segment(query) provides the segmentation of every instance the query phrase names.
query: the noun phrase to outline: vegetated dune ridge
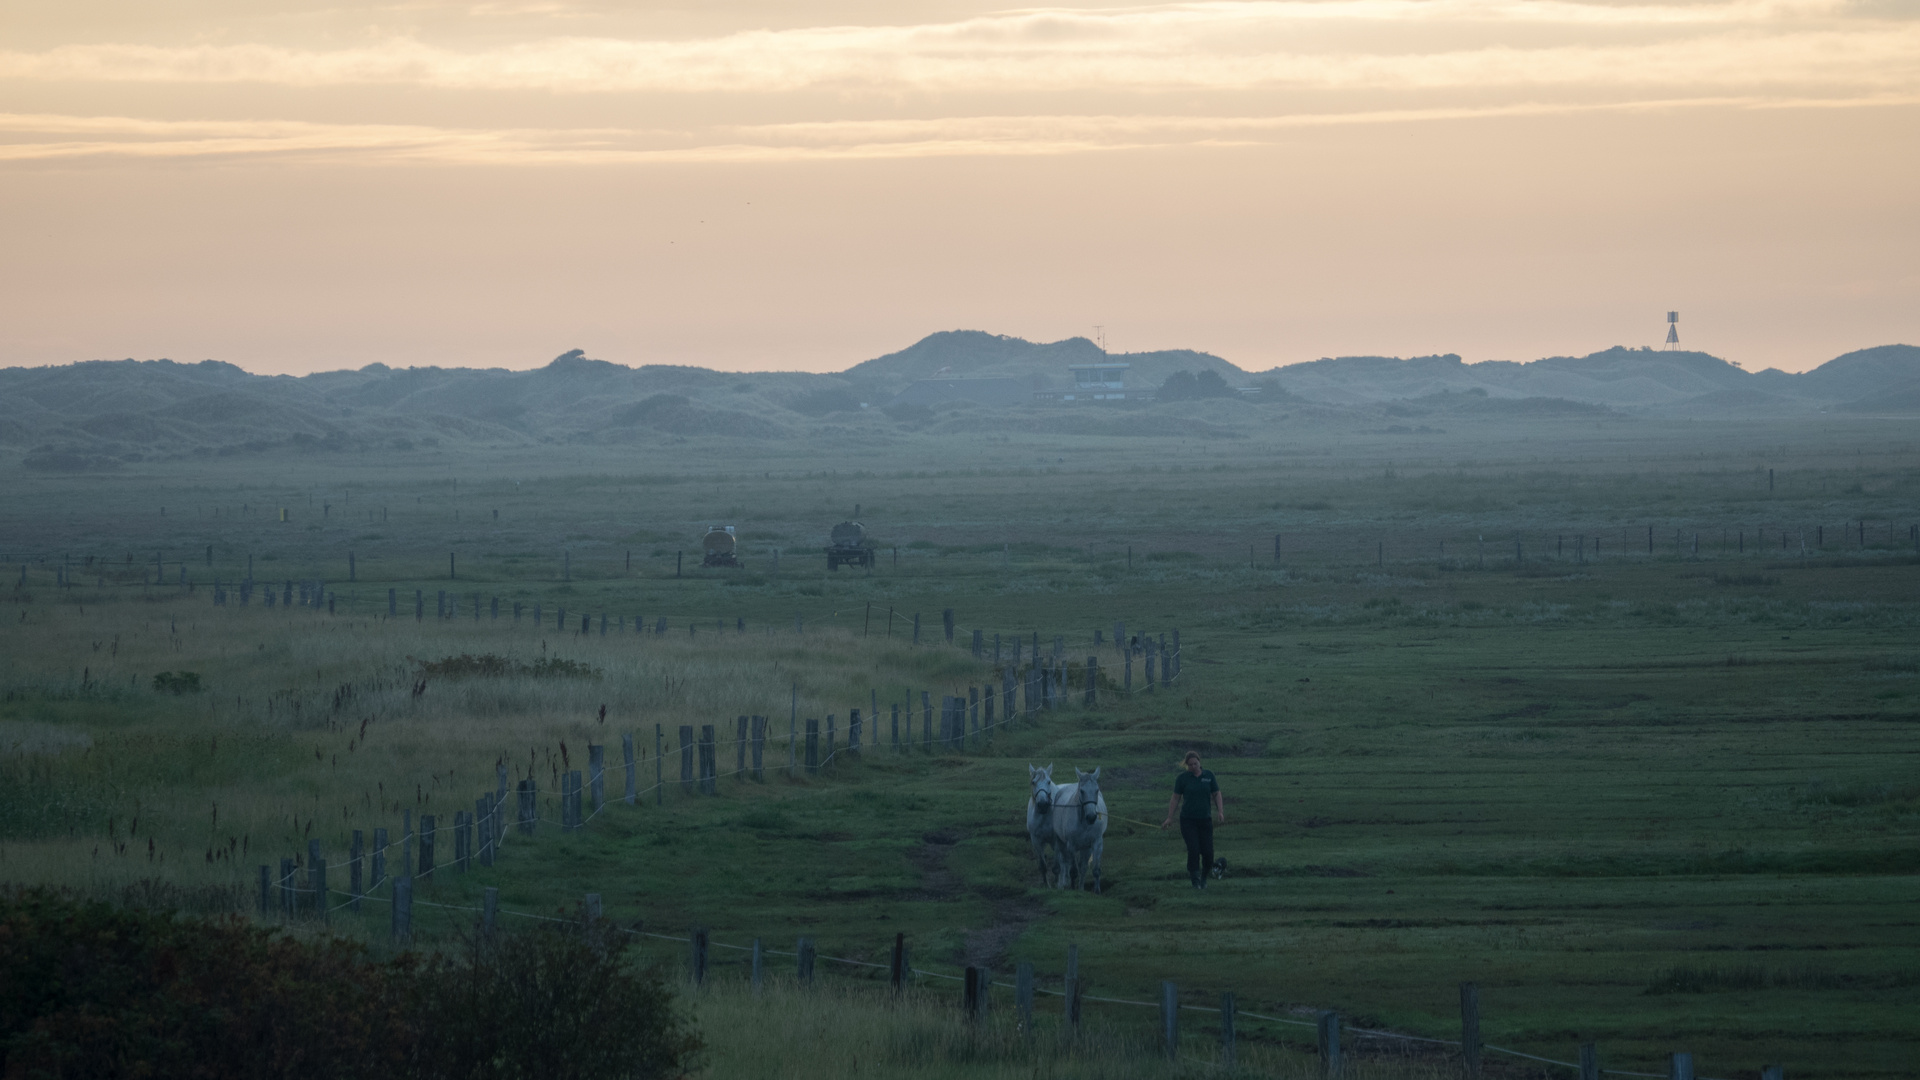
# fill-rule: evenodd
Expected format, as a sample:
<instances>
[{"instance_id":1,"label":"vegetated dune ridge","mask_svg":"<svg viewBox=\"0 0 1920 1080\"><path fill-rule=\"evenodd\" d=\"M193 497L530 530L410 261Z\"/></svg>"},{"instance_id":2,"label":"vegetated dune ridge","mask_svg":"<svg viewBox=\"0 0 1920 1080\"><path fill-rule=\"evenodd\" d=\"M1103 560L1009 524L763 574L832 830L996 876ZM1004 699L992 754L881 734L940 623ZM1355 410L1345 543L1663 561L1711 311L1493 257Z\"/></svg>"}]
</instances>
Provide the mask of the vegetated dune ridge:
<instances>
[{"instance_id":1,"label":"vegetated dune ridge","mask_svg":"<svg viewBox=\"0 0 1920 1080\"><path fill-rule=\"evenodd\" d=\"M1356 421L1427 416L1465 425L1489 416L1591 415L1747 418L1816 412L1920 412L1920 346L1886 345L1845 354L1805 373L1749 372L1707 353L1614 348L1581 357L1466 364L1457 355L1330 358L1252 373L1210 354L1186 350L1108 354L1083 337L1045 344L975 331L951 331L837 373L732 373L675 365L621 366L570 351L537 370L367 367L298 377L254 375L224 362L110 361L0 370L0 463L54 470L99 470L145 459L258 453L283 448L344 452L443 446L502 447L542 443L644 443L704 436L744 439L824 438L882 443L905 435L1017 427L1071 434L1237 438L1305 411L1348 414ZM1100 403L1100 414L1030 397L1033 392L1070 388L1070 364L1126 362L1127 401ZM1154 400L1169 377L1199 377L1180 401ZM902 395L924 380L942 384L939 394Z\"/></svg>"}]
</instances>

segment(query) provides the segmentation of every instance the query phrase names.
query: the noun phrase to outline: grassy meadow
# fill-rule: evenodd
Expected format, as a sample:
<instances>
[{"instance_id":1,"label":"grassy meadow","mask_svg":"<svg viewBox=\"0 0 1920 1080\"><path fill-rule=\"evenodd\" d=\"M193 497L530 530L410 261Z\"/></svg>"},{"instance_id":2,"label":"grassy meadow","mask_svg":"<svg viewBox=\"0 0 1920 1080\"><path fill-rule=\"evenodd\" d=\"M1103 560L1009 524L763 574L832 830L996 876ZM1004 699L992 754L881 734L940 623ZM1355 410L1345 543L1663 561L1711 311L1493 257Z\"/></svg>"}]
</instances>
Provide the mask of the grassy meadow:
<instances>
[{"instance_id":1,"label":"grassy meadow","mask_svg":"<svg viewBox=\"0 0 1920 1080\"><path fill-rule=\"evenodd\" d=\"M144 463L114 474L9 474L0 523L0 879L251 912L256 869L322 843L341 889L350 829L399 828L402 810L449 820L492 786L497 764L540 783L542 823L487 870L439 870L417 886L419 940L456 940L487 885L509 911L560 916L593 891L623 925L672 936L699 924L726 945L814 938L822 955L881 964L896 932L930 973L1032 961L1052 989L1074 944L1094 995L1148 1002L1172 979L1187 1002L1303 1019L1332 1008L1357 1027L1458 1038L1458 982L1479 984L1486 1043L1565 1061L1593 1040L1606 1067L1664 1074L1668 1051L1692 1051L1701 1076L1910 1076L1920 1046L1920 564L1920 443L1897 421L1532 420L1442 433L1300 418L1240 440L1027 435L593 446ZM958 1020L958 984L925 975L908 1004L884 1006L882 970L822 961L819 989L745 992L739 951L719 949L709 987L688 997L710 1044L710 1075L1212 1076L1212 1020L1187 1012L1182 1064L1158 1061L1154 1010L1095 1002L1080 1042L1062 1042L1054 997L1032 1033L1012 1030L1010 990L982 1028ZM920 698L997 684L994 662L965 648L975 628L1010 661L1014 638L1101 661L1100 700L1020 719L957 752L920 747ZM1027 762L1101 769L1112 814L1101 896L1040 889L1022 825ZM1201 895L1187 889L1178 834L1157 830L1181 751L1203 752L1226 792L1228 877ZM716 798L681 790L676 729L713 723L726 741L743 713L772 719L765 782L723 775ZM845 718L878 702L865 752L809 777L785 770L789 718ZM1312 1074L1313 1029L1241 1019L1243 1074ZM607 745L609 805L579 834L559 831L558 774L585 765L589 742ZM1114 625L1183 641L1181 680L1150 694L1138 661L1127 694ZM1356 1076L1457 1075L1446 1053L1358 1036ZM211 600L249 567L258 586L324 579L333 610ZM874 571L825 571L825 532L856 507L881 549ZM699 537L711 523L738 527L743 569L699 570ZM663 764L664 791L621 805L620 733L634 732L643 790ZM329 928L387 948L384 904L334 911ZM450 678L424 666L462 655L502 657L506 673ZM912 704L909 753L886 745L893 705ZM1500 1076L1570 1071L1491 1055ZM647 938L646 955L679 965L686 946ZM197 689L157 687L161 672L196 674Z\"/></svg>"}]
</instances>

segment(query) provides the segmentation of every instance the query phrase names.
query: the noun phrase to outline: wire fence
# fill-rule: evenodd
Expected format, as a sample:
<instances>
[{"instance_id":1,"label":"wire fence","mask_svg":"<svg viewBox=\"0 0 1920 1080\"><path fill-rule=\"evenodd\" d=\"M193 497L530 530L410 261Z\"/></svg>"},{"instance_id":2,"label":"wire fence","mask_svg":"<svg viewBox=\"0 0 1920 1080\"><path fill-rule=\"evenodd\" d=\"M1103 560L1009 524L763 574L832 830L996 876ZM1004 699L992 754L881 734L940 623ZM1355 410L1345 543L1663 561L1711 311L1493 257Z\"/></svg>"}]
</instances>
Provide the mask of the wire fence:
<instances>
[{"instance_id":1,"label":"wire fence","mask_svg":"<svg viewBox=\"0 0 1920 1080\"><path fill-rule=\"evenodd\" d=\"M1294 1008L1295 1017L1241 1008L1230 993L1218 1007L1181 1002L1174 983L1162 982L1162 1001L1086 993L1087 978L1079 971L1078 948L1070 949L1066 971L1045 976L1023 961L1016 981L1008 982L978 968L963 968L960 974L909 962L906 935L896 935L891 964L815 952L811 938L801 937L793 950L766 947L757 937L749 945L715 940L702 927L685 936L645 930L643 921L625 927L603 916L599 894L585 894L580 905L582 917L557 916L500 907L497 888L487 887L485 906L441 903L413 898L410 886L392 880L384 897L377 891L354 894L324 889L328 915L367 902L459 912L477 916L482 934L494 933L499 918L600 929L629 936L691 946L689 978L697 986L705 983L708 972L707 949L723 949L749 955L754 986L766 976L762 960L769 956L795 958L798 981L811 983L815 961L889 973L893 990L904 990L911 978L961 984L969 989L962 1008L974 1015L985 1014L984 987L1013 990L1022 1023L1030 1024L1036 997L1062 998L1065 1022L1078 1024L1080 1003L1090 1003L1156 1011L1171 1058L1181 1044L1175 1013L1192 1013L1221 1018L1222 1055L1231 1063L1239 1019L1316 1030L1316 1051L1328 1064L1328 1076L1339 1075L1343 1040L1354 1038L1457 1050L1468 1062L1469 1075L1479 1074L1478 1055L1482 1051L1572 1070L1584 1078L1603 1075L1668 1080L1711 1080L1694 1074L1692 1055L1681 1051L1670 1056L1668 1072L1658 1073L1599 1067L1596 1044L1583 1044L1579 1061L1567 1061L1496 1045L1477 1038L1480 1021L1477 987L1462 985L1462 1025L1474 1038L1451 1039L1344 1024L1334 1010ZM411 944L411 917L395 914L396 939ZM290 895L313 897L322 890L290 881ZM1772 1065L1761 1071L1768 1080L1783 1080L1783 1069ZM1210 1066L1220 1064L1186 1056L1193 1063ZM1315 1019L1298 1018L1304 1011Z\"/></svg>"}]
</instances>

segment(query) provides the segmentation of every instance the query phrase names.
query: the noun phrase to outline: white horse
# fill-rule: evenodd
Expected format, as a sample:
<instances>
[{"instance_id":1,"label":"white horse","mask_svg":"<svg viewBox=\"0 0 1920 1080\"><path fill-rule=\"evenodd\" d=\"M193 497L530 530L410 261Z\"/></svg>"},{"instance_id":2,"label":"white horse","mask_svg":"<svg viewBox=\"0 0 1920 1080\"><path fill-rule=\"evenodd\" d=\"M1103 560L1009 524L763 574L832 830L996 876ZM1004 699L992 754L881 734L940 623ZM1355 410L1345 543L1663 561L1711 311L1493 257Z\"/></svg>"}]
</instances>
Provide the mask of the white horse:
<instances>
[{"instance_id":1,"label":"white horse","mask_svg":"<svg viewBox=\"0 0 1920 1080\"><path fill-rule=\"evenodd\" d=\"M1107 808L1098 784L1100 768L1089 773L1076 769L1077 781L1070 787L1060 784L1054 803L1053 821L1057 859L1062 860L1059 876L1059 887L1085 888L1090 878L1095 893L1101 893L1101 862L1108 819Z\"/></svg>"},{"instance_id":2,"label":"white horse","mask_svg":"<svg viewBox=\"0 0 1920 1080\"><path fill-rule=\"evenodd\" d=\"M1049 847L1057 847L1052 819L1055 812L1055 801L1060 788L1051 778L1051 765L1042 768L1030 766L1030 796L1026 811L1027 827L1034 856L1040 867L1043 887L1052 883L1052 877L1057 874L1056 857L1048 852Z\"/></svg>"}]
</instances>

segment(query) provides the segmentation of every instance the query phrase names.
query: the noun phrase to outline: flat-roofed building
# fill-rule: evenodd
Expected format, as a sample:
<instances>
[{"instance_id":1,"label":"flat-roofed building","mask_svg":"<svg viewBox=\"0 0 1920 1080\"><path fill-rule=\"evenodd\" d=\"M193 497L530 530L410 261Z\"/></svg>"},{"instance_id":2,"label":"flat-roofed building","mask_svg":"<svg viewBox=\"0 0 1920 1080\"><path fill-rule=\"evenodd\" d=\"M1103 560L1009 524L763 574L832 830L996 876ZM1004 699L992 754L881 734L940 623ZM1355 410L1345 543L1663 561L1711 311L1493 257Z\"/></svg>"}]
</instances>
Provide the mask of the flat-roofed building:
<instances>
[{"instance_id":1,"label":"flat-roofed building","mask_svg":"<svg viewBox=\"0 0 1920 1080\"><path fill-rule=\"evenodd\" d=\"M1101 362L1095 363L1068 365L1073 384L1070 389L1052 392L1047 395L1052 401L1098 401L1126 399L1125 376L1131 365L1124 362Z\"/></svg>"}]
</instances>

